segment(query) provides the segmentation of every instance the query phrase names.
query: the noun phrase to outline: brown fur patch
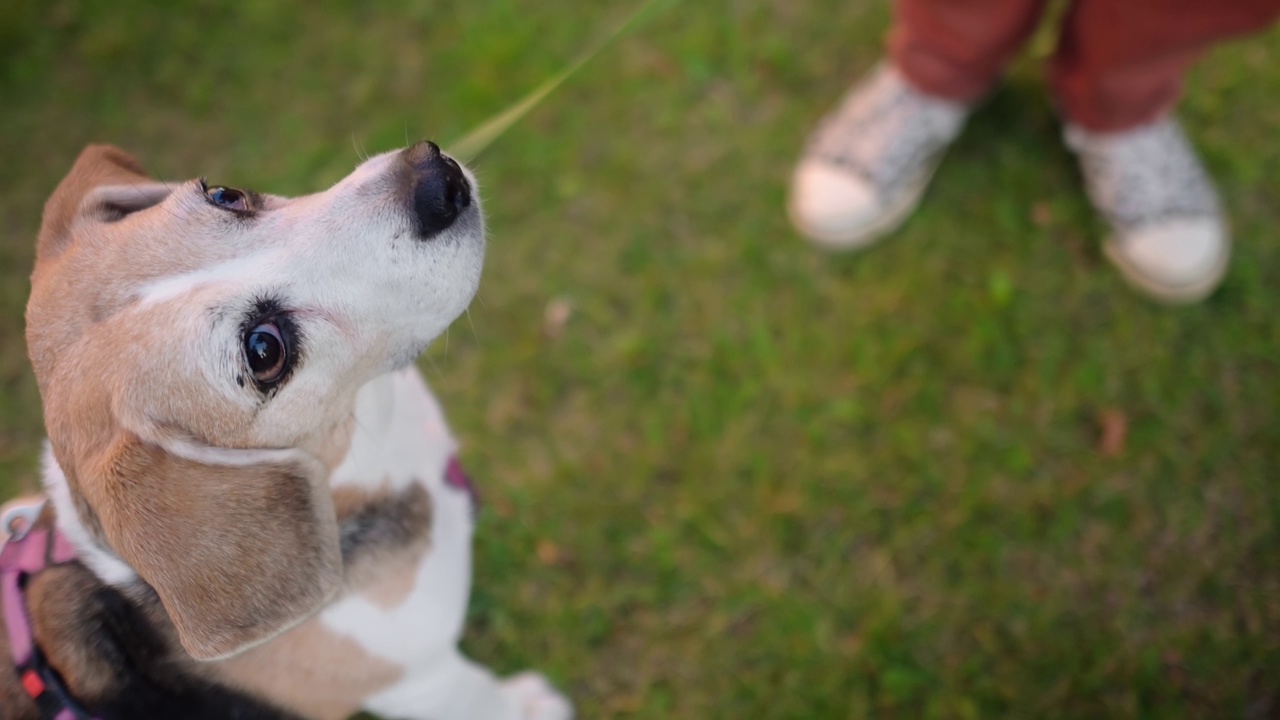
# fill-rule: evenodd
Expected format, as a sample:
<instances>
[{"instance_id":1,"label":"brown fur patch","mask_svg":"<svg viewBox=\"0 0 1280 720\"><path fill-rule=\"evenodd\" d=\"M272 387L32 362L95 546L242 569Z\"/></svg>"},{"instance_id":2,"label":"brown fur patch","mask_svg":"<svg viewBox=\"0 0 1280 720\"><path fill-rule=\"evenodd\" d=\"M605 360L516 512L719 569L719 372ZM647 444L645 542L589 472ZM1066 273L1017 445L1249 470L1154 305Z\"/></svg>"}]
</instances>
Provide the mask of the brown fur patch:
<instances>
[{"instance_id":1,"label":"brown fur patch","mask_svg":"<svg viewBox=\"0 0 1280 720\"><path fill-rule=\"evenodd\" d=\"M42 228L37 248L38 258L43 260L60 252L70 235L70 227L81 210L86 196L96 188L106 185L127 185L151 183L138 161L118 148L108 145L90 145L83 150L67 176L46 203L43 216Z\"/></svg>"},{"instance_id":2,"label":"brown fur patch","mask_svg":"<svg viewBox=\"0 0 1280 720\"><path fill-rule=\"evenodd\" d=\"M341 571L337 534L328 493L311 491L314 482L302 468L276 464L245 467L205 465L178 457L126 435L94 470L95 482L82 488L98 512L112 547L157 591L185 647L197 660L223 657L276 634L322 606L339 587Z\"/></svg>"},{"instance_id":3,"label":"brown fur patch","mask_svg":"<svg viewBox=\"0 0 1280 720\"><path fill-rule=\"evenodd\" d=\"M388 611L398 608L405 602L416 585L417 571L427 551L427 546L425 542L418 547L385 562L380 577L362 588L361 595L381 609Z\"/></svg>"},{"instance_id":4,"label":"brown fur patch","mask_svg":"<svg viewBox=\"0 0 1280 720\"><path fill-rule=\"evenodd\" d=\"M417 567L429 546L432 507L429 494L423 486L415 484L393 492L386 487L372 491L355 488L339 488L333 496L339 520L346 584L350 591L363 593L382 608L397 607L413 586Z\"/></svg>"},{"instance_id":5,"label":"brown fur patch","mask_svg":"<svg viewBox=\"0 0 1280 720\"><path fill-rule=\"evenodd\" d=\"M369 655L357 641L329 630L319 620L311 620L256 648L217 664L212 673L224 681L310 717L339 720L357 711L368 697L402 679L402 667ZM337 488L333 497L341 537L347 591L358 592L383 607L396 607L413 587L417 566L428 547L431 513L430 497L423 486L416 484L394 492L385 486L374 491L358 488Z\"/></svg>"},{"instance_id":6,"label":"brown fur patch","mask_svg":"<svg viewBox=\"0 0 1280 720\"><path fill-rule=\"evenodd\" d=\"M356 640L334 633L317 620L311 620L282 634L267 644L249 650L234 658L217 663L212 673L226 683L265 698L307 717L319 720L341 720L357 712L367 698L399 681L405 675L402 667L370 655Z\"/></svg>"}]
</instances>

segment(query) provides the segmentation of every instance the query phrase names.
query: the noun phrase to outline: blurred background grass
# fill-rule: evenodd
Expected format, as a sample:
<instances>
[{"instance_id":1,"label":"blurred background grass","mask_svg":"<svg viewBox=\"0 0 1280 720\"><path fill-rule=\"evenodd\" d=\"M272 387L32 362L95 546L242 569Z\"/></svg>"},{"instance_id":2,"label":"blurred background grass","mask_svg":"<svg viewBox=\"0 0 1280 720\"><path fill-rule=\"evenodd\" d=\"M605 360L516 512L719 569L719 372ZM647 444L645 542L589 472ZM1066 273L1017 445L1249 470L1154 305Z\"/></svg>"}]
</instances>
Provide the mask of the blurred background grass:
<instances>
[{"instance_id":1,"label":"blurred background grass","mask_svg":"<svg viewBox=\"0 0 1280 720\"><path fill-rule=\"evenodd\" d=\"M1280 713L1280 424L1279 253L1273 230L1280 218L1280 35L1273 33L1217 50L1192 76L1182 117L1222 187L1235 230L1237 255L1224 288L1202 307L1159 309L1132 295L1098 256L1099 234L1030 55L977 117L942 167L923 209L896 238L863 255L836 258L812 251L790 232L782 211L786 177L810 124L877 58L889 8L867 0L701 0L679 5L606 53L477 162L491 218L491 254L478 301L422 364L465 444L464 458L489 501L479 531L469 651L504 672L537 666L575 697L582 718L1273 717ZM157 177L194 177L292 195L325 188L369 154L421 137L452 140L554 72L631 6L626 2L471 0L156 5L132 0L19 0L0 7L0 496L34 487L42 421L21 332L40 206L85 142L111 141L133 151Z\"/></svg>"}]
</instances>

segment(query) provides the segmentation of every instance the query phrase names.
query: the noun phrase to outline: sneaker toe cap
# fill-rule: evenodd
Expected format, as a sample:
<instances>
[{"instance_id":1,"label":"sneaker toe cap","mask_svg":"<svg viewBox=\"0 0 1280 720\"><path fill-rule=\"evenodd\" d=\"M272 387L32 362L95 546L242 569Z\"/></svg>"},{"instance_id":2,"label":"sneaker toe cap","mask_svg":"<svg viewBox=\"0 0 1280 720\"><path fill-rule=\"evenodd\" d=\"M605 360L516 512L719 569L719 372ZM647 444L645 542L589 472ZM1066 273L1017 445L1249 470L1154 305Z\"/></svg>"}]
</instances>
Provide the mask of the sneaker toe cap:
<instances>
[{"instance_id":1,"label":"sneaker toe cap","mask_svg":"<svg viewBox=\"0 0 1280 720\"><path fill-rule=\"evenodd\" d=\"M833 165L818 161L805 161L797 168L793 178L789 206L794 221L801 231L819 241L846 244L861 234L863 230L874 223L881 214L881 204L874 187L860 177Z\"/></svg>"},{"instance_id":2,"label":"sneaker toe cap","mask_svg":"<svg viewBox=\"0 0 1280 720\"><path fill-rule=\"evenodd\" d=\"M1226 230L1222 222L1215 217L1176 220L1138 228L1124 235L1115 250L1129 269L1142 275L1149 282L1174 288L1202 284L1221 272L1228 252Z\"/></svg>"}]
</instances>

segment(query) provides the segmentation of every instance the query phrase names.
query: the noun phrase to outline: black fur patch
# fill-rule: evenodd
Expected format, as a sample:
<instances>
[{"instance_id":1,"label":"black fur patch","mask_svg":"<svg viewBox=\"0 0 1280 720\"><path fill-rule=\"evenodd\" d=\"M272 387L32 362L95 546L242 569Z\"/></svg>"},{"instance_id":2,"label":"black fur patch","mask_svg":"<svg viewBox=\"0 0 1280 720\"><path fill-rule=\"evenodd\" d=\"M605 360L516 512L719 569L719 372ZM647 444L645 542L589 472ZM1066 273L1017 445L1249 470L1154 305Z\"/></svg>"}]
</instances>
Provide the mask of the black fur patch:
<instances>
[{"instance_id":1,"label":"black fur patch","mask_svg":"<svg viewBox=\"0 0 1280 720\"><path fill-rule=\"evenodd\" d=\"M139 602L102 583L78 562L42 571L54 574L52 591L63 589L77 593L71 616L55 618L65 633L60 642L75 646L77 667L90 667L107 681L108 690L99 698L75 698L94 716L103 720L130 720L170 718L188 720L302 720L261 700L198 676L190 669L192 663L153 621ZM39 635L36 640L48 657L49 664L63 676L68 686L74 687L77 681L58 666L72 662L59 656L59 643L44 643ZM33 704L19 702L16 707L0 707L0 720L24 720L38 718ZM0 683L17 682L16 672L8 670Z\"/></svg>"},{"instance_id":2,"label":"black fur patch","mask_svg":"<svg viewBox=\"0 0 1280 720\"><path fill-rule=\"evenodd\" d=\"M431 510L430 495L420 483L415 482L404 490L363 506L350 516L340 519L340 546L345 566L350 567L364 556L383 550L405 546L424 536L430 530Z\"/></svg>"}]
</instances>

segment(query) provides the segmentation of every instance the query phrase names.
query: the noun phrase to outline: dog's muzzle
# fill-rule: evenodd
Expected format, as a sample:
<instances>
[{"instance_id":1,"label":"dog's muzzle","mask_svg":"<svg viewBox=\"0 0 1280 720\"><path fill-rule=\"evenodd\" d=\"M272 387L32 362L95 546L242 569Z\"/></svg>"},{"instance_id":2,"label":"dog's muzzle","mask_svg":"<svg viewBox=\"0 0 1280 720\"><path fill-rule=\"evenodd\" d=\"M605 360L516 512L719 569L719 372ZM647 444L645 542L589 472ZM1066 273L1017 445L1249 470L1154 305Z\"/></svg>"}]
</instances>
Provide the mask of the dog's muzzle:
<instances>
[{"instance_id":1,"label":"dog's muzzle","mask_svg":"<svg viewBox=\"0 0 1280 720\"><path fill-rule=\"evenodd\" d=\"M426 241L452 226L458 218L472 206L471 186L458 163L443 153L435 142L425 141L406 148L400 154L400 159L404 164L405 179L411 188L410 195L411 210L415 220L418 237Z\"/></svg>"}]
</instances>

